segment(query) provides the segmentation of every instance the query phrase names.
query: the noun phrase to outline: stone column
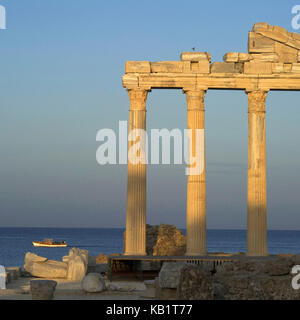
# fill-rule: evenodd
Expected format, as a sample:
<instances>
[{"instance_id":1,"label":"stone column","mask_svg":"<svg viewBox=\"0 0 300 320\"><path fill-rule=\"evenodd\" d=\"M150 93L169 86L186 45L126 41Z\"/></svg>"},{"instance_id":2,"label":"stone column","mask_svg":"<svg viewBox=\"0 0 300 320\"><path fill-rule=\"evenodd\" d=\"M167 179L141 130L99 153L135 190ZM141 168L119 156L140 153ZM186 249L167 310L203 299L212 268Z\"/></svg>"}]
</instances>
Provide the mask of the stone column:
<instances>
[{"instance_id":1,"label":"stone column","mask_svg":"<svg viewBox=\"0 0 300 320\"><path fill-rule=\"evenodd\" d=\"M191 162L192 157L196 157L196 146L200 157L197 158L198 166L202 169L197 174L189 172L187 186L187 247L186 256L197 256L206 254L206 192L205 169L205 141L204 137L205 119L204 99L205 95L205 90L196 90L194 91L186 91L187 105L187 123L188 129L192 129L192 135L189 139L189 157ZM196 129L203 129L200 131L200 142L196 140ZM193 165L189 165L189 170L196 166Z\"/></svg>"},{"instance_id":2,"label":"stone column","mask_svg":"<svg viewBox=\"0 0 300 320\"><path fill-rule=\"evenodd\" d=\"M126 226L125 255L146 255L146 164L140 163L132 164L128 156L128 169L127 192L127 203ZM135 89L133 90L128 90L130 100L129 121L129 133L134 129L141 129L146 130L146 108L147 90ZM128 153L132 145L135 144L135 141L128 141Z\"/></svg>"},{"instance_id":3,"label":"stone column","mask_svg":"<svg viewBox=\"0 0 300 320\"><path fill-rule=\"evenodd\" d=\"M247 255L252 256L267 256L267 212L266 207L267 203L266 184L266 139L265 116L265 104L267 93L266 91L253 91L248 93L248 107L249 111L248 118L249 127L248 142L248 196L247 219Z\"/></svg>"}]
</instances>

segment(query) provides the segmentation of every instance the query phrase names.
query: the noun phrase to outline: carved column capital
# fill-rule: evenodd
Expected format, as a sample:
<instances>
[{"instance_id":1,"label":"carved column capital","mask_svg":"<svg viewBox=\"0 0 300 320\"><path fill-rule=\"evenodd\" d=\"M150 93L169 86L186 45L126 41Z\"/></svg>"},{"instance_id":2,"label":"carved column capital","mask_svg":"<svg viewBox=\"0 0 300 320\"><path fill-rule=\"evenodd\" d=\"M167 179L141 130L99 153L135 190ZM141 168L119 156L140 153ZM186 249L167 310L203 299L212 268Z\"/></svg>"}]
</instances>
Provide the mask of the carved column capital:
<instances>
[{"instance_id":1,"label":"carved column capital","mask_svg":"<svg viewBox=\"0 0 300 320\"><path fill-rule=\"evenodd\" d=\"M129 89L128 91L130 102L130 110L142 110L142 111L146 110L146 101L147 99L148 91L144 89Z\"/></svg>"},{"instance_id":2,"label":"carved column capital","mask_svg":"<svg viewBox=\"0 0 300 320\"><path fill-rule=\"evenodd\" d=\"M248 107L249 113L254 112L265 112L265 104L267 95L267 91L260 90L256 90L256 91L247 92L248 96Z\"/></svg>"},{"instance_id":3,"label":"carved column capital","mask_svg":"<svg viewBox=\"0 0 300 320\"><path fill-rule=\"evenodd\" d=\"M185 90L184 92L186 95L188 110L189 111L196 111L194 110L204 111L205 109L204 104L204 100L206 91L204 90Z\"/></svg>"}]
</instances>

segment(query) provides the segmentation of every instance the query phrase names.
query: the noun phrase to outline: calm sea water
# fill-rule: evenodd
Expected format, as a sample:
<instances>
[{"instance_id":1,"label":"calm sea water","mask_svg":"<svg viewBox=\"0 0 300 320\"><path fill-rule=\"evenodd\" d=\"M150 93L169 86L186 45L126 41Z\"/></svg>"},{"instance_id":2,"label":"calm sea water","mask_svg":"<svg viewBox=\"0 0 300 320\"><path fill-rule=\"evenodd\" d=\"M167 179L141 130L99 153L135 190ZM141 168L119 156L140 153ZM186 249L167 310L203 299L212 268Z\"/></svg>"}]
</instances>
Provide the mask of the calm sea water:
<instances>
[{"instance_id":1,"label":"calm sea water","mask_svg":"<svg viewBox=\"0 0 300 320\"><path fill-rule=\"evenodd\" d=\"M114 253L122 253L123 245L123 235L124 229L88 229L52 228L0 228L0 265L9 266L23 266L25 253L29 251L48 258L59 260L66 255L71 247L76 247L89 250L90 255L97 255L101 253L109 254ZM207 230L207 246L209 252L246 252L246 230ZM268 231L268 249L270 254L287 253L300 253L300 231ZM32 246L32 241L41 240L45 238L51 238L57 241L65 240L68 244L68 248L36 248Z\"/></svg>"}]
</instances>

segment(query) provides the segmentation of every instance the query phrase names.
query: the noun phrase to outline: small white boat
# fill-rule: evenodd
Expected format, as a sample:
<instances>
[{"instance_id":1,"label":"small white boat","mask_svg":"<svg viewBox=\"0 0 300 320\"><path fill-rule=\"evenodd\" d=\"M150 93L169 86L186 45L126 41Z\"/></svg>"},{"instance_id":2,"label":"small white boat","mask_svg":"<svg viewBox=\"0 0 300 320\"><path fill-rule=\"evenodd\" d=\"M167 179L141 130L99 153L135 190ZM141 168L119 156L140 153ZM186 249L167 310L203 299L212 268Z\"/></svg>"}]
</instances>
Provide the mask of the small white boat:
<instances>
[{"instance_id":1,"label":"small white boat","mask_svg":"<svg viewBox=\"0 0 300 320\"><path fill-rule=\"evenodd\" d=\"M33 246L38 247L67 247L67 245L65 241L59 242L53 241L53 239L45 239L42 241L34 241L32 242Z\"/></svg>"}]
</instances>

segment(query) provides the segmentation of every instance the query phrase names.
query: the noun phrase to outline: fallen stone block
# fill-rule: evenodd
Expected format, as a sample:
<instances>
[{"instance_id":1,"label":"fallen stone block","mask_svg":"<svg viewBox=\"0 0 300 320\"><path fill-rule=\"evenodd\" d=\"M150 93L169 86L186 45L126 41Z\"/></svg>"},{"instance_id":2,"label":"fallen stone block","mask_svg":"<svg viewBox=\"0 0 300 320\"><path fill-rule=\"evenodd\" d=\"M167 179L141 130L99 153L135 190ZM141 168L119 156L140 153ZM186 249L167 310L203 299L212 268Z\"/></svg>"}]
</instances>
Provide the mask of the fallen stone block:
<instances>
[{"instance_id":1,"label":"fallen stone block","mask_svg":"<svg viewBox=\"0 0 300 320\"><path fill-rule=\"evenodd\" d=\"M82 289L86 292L91 293L101 292L105 290L106 289L105 282L102 276L98 273L88 273L83 279L81 285Z\"/></svg>"},{"instance_id":2,"label":"fallen stone block","mask_svg":"<svg viewBox=\"0 0 300 320\"><path fill-rule=\"evenodd\" d=\"M51 260L48 260L44 262L36 262L32 263L31 267L27 268L26 271L27 271L32 275L36 277L45 278L66 278L67 274L67 264L63 262Z\"/></svg>"},{"instance_id":3,"label":"fallen stone block","mask_svg":"<svg viewBox=\"0 0 300 320\"><path fill-rule=\"evenodd\" d=\"M30 290L32 297L33 300L52 300L53 298L57 282L52 280L31 280L30 283Z\"/></svg>"},{"instance_id":4,"label":"fallen stone block","mask_svg":"<svg viewBox=\"0 0 300 320\"><path fill-rule=\"evenodd\" d=\"M52 260L48 260L48 259L28 252L25 256L25 262L24 267L25 271L31 274L32 276L44 278L65 278L67 273L67 264L63 262Z\"/></svg>"},{"instance_id":5,"label":"fallen stone block","mask_svg":"<svg viewBox=\"0 0 300 320\"><path fill-rule=\"evenodd\" d=\"M186 264L182 262L164 262L162 267L159 273L159 284L160 288L170 288L175 289L178 287L180 276L181 271L184 267Z\"/></svg>"},{"instance_id":6,"label":"fallen stone block","mask_svg":"<svg viewBox=\"0 0 300 320\"><path fill-rule=\"evenodd\" d=\"M67 270L67 279L69 280L78 281L82 281L82 280L85 276L87 272L87 265L83 257L84 256L78 255L73 255L75 256L71 256L70 260L68 261Z\"/></svg>"},{"instance_id":7,"label":"fallen stone block","mask_svg":"<svg viewBox=\"0 0 300 320\"><path fill-rule=\"evenodd\" d=\"M156 293L155 284L155 280L145 280L144 283L146 287L146 289L142 296L146 298L155 298Z\"/></svg>"},{"instance_id":8,"label":"fallen stone block","mask_svg":"<svg viewBox=\"0 0 300 320\"><path fill-rule=\"evenodd\" d=\"M27 252L25 256L25 265L29 265L33 262L44 262L48 259L43 257L42 257L32 253L28 252Z\"/></svg>"}]
</instances>

